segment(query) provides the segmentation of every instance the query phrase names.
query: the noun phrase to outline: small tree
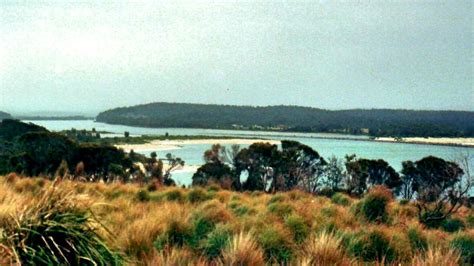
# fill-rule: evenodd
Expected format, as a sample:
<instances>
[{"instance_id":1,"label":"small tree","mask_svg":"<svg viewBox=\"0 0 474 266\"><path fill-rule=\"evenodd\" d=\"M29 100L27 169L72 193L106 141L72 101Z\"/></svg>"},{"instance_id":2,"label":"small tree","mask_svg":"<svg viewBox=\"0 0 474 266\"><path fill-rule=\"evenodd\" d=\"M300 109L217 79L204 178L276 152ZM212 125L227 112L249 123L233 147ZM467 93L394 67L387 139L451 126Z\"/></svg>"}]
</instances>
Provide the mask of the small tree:
<instances>
[{"instance_id":1,"label":"small tree","mask_svg":"<svg viewBox=\"0 0 474 266\"><path fill-rule=\"evenodd\" d=\"M463 201L470 191L473 183L472 177L470 176L468 163L470 159L466 159L464 165L465 171L460 167L458 163L446 161L440 158L429 156L415 162L408 161L403 163L404 187L409 187L410 192L405 194L409 196L413 195L416 200L416 205L420 222L432 227L437 227L447 218L461 207Z\"/></svg>"},{"instance_id":2,"label":"small tree","mask_svg":"<svg viewBox=\"0 0 474 266\"><path fill-rule=\"evenodd\" d=\"M128 131L125 131L124 134L125 138L129 138L130 134Z\"/></svg>"}]
</instances>

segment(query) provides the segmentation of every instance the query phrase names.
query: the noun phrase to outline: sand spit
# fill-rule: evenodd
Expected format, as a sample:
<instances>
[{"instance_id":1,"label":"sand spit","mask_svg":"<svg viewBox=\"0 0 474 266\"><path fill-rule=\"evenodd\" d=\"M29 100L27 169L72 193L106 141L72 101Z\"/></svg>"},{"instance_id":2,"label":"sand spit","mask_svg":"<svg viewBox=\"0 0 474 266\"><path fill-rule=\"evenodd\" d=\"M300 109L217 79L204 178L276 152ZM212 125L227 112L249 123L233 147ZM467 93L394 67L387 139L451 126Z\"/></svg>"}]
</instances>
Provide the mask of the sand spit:
<instances>
[{"instance_id":1,"label":"sand spit","mask_svg":"<svg viewBox=\"0 0 474 266\"><path fill-rule=\"evenodd\" d=\"M116 147L120 148L129 153L132 149L137 152L158 151L176 150L180 148L185 145L211 145L215 144L230 145L235 145L233 144L242 145L248 145L252 144L256 142L268 142L272 144L280 144L280 141L274 140L252 139L241 139L238 138L234 139L207 139L185 140L155 140L145 144L134 144L116 145Z\"/></svg>"},{"instance_id":2,"label":"sand spit","mask_svg":"<svg viewBox=\"0 0 474 266\"><path fill-rule=\"evenodd\" d=\"M398 139L387 137L379 137L381 138L376 138L376 141L385 142L395 142L404 143L423 144L442 145L457 146L474 147L474 138L429 138L415 137Z\"/></svg>"}]
</instances>

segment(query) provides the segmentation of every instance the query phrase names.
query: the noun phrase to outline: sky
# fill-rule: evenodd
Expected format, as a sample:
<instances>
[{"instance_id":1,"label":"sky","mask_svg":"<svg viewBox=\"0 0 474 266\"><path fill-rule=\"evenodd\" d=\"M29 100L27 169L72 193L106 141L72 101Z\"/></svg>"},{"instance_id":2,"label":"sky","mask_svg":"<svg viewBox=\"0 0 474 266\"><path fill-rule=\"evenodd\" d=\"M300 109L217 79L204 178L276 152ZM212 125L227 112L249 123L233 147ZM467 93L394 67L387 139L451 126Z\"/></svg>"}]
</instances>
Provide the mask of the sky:
<instances>
[{"instance_id":1,"label":"sky","mask_svg":"<svg viewBox=\"0 0 474 266\"><path fill-rule=\"evenodd\" d=\"M41 114L47 112L70 114L93 114L110 108L154 102L181 102L250 105L297 105L331 109L372 108L389 108L474 111L473 64L473 1L236 1L151 1L147 2L103 1L7 1L0 1L0 110L18 114Z\"/></svg>"}]
</instances>

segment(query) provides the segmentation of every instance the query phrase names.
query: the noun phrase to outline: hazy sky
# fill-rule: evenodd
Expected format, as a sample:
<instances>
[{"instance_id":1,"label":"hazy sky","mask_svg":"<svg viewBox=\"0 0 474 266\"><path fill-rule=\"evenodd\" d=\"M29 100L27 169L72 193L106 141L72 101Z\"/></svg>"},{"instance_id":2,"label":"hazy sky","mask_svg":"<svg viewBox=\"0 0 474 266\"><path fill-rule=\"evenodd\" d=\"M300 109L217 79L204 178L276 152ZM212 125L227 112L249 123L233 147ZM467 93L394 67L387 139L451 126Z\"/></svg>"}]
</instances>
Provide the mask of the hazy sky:
<instances>
[{"instance_id":1,"label":"hazy sky","mask_svg":"<svg viewBox=\"0 0 474 266\"><path fill-rule=\"evenodd\" d=\"M90 114L109 108L158 101L260 105L291 104L333 109L362 108L397 108L474 110L473 65L473 1L347 1L336 3L332 1L215 1L125 2L104 4L62 1L7 1L0 1L0 109L16 113L39 111L55 111L78 112Z\"/></svg>"}]
</instances>

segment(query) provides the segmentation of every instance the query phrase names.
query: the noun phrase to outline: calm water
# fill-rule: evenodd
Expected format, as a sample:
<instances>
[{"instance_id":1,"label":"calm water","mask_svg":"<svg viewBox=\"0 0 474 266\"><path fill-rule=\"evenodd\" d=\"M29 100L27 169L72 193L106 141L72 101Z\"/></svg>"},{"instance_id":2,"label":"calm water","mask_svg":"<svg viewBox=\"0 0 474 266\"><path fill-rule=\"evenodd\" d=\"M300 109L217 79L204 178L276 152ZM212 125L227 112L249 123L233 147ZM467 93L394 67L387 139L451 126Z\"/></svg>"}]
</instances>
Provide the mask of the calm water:
<instances>
[{"instance_id":1,"label":"calm water","mask_svg":"<svg viewBox=\"0 0 474 266\"><path fill-rule=\"evenodd\" d=\"M474 154L474 148L469 148L442 146L413 144L393 143L386 143L365 141L361 141L368 138L364 136L354 136L331 134L307 133L293 133L246 131L201 129L162 128L158 129L112 125L95 122L91 120L75 120L71 121L28 121L45 127L53 131L57 131L74 128L91 130L93 127L98 131L107 131L114 135L122 135L126 130L132 135L163 135L166 133L173 135L201 135L224 136L239 136L274 139L280 140L285 139L295 140L305 144L316 150L324 157L329 157L333 155L342 158L347 154L356 154L360 157L372 159L377 159L381 158L389 162L395 169L400 170L402 161L409 160L417 160L429 155L431 155L450 160L461 154L469 153ZM198 165L202 164L202 154L211 145L185 145L180 149L169 151L156 151L161 158L167 153L171 152L175 155L184 159L187 165ZM180 184L190 184L191 177L193 173L189 172L177 172L173 176ZM471 165L474 166L474 161L471 161ZM330 137L334 139L321 139ZM340 139L342 138L352 138L350 139Z\"/></svg>"}]
</instances>

